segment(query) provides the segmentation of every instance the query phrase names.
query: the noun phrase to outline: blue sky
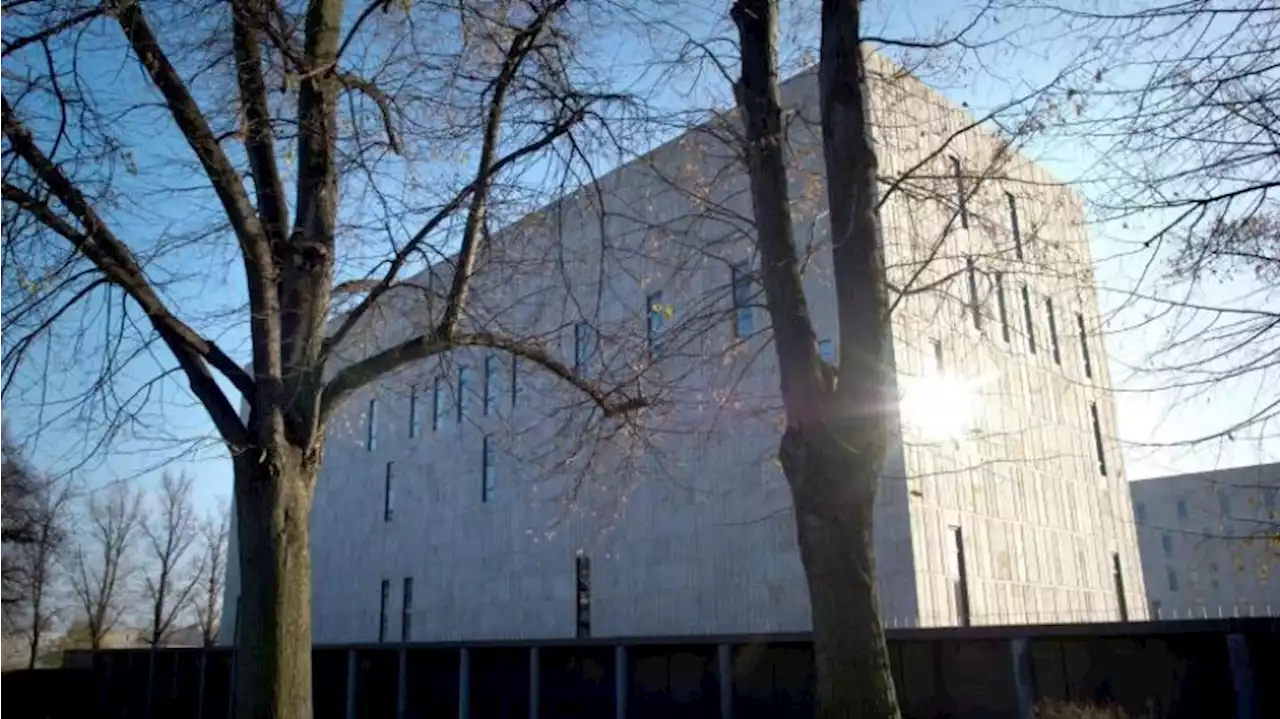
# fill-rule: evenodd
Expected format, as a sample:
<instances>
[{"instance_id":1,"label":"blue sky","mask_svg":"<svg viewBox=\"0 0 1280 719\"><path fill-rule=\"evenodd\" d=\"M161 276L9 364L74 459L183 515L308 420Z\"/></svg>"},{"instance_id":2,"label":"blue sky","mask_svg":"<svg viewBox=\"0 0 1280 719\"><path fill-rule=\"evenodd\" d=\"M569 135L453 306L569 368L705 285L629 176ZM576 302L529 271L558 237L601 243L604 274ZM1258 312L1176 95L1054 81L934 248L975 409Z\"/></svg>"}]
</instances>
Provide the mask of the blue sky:
<instances>
[{"instance_id":1,"label":"blue sky","mask_svg":"<svg viewBox=\"0 0 1280 719\"><path fill-rule=\"evenodd\" d=\"M41 394L54 399L82 386L97 344L74 345L66 337L36 346L17 393L6 402L6 418L38 465L57 471L73 468L91 486L122 479L154 485L161 467L194 475L198 502L205 507L230 495L231 470L224 451L211 440L194 449L181 440L214 435L206 416L178 380L159 383L147 404L139 437L121 437L110 453L99 453L82 466L91 434L80 421L62 420L38 430L57 409L39 409ZM173 187L200 184L188 148L173 131L138 131L127 161L119 158L113 166L122 187L134 189L136 202L111 209L107 214L122 236L144 238L134 248L141 252L160 251L157 228L215 227L220 213L208 192L173 194ZM247 338L241 323L218 316L244 300L243 278L231 243L223 239L159 262L167 299L236 358L247 358ZM1242 387L1191 403L1167 394L1121 393L1118 397L1121 439L1138 443L1195 436L1229 423L1245 406L1250 387ZM1041 32L1036 42L1018 48L995 46L983 51L984 69L977 74L933 78L949 96L979 110L1036 78L1072 48ZM1130 478L1277 459L1275 443L1229 442L1192 449L1151 449L1132 444L1125 449ZM869 5L868 33L889 36L929 35L946 22L955 23L966 6L933 0L919 3L882 2ZM137 68L119 50L118 29L103 24L100 44L88 46L94 61L85 78L106 105L133 103L142 91L118 97L116 88L140 88ZM1118 260L1143 227L1097 226L1093 237L1101 284L1124 287L1137 270L1131 260ZM666 84L657 102L668 107L698 107L727 100L729 89L720 76L705 72L696 83L687 72ZM1038 159L1065 178L1086 176L1098 158L1093 147L1053 145L1035 148ZM788 5L785 61L795 66L816 41L810 10L801 2ZM1148 330L1141 335L1107 338L1113 357L1113 379L1129 388L1141 385L1123 367L1142 362L1141 350L1157 337ZM732 30L717 8L701 11L685 8L676 15L681 29L695 35L731 35ZM643 87L656 77L633 60L642 53L627 42L615 42L600 55ZM151 357L145 353L133 361L119 384L122 390L136 387L174 362L159 344ZM1252 290L1246 282L1205 289L1212 299L1229 299ZM167 121L158 109L131 116L127 121L166 127ZM1114 305L1119 297L1104 291L1101 301ZM988 26L983 31L995 33L1011 26ZM655 13L667 11L655 3Z\"/></svg>"}]
</instances>

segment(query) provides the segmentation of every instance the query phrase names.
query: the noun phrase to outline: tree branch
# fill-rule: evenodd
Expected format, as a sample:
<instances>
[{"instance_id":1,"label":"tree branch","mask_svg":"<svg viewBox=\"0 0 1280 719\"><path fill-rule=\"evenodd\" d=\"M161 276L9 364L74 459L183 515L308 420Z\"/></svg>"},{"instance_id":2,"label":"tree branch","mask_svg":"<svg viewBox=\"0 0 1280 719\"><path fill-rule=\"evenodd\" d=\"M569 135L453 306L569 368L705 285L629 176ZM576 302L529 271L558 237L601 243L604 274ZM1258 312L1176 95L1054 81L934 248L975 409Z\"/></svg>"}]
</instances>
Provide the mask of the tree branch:
<instances>
[{"instance_id":1,"label":"tree branch","mask_svg":"<svg viewBox=\"0 0 1280 719\"><path fill-rule=\"evenodd\" d=\"M244 428L238 415L209 372L206 362L215 366L251 401L256 395L255 386L242 369L213 344L176 318L158 297L128 249L101 220L76 187L36 146L31 135L14 115L6 98L3 102L3 133L9 140L11 149L28 164L40 179L85 227L88 233L78 231L64 220L48 205L9 183L3 184L3 197L67 240L139 305L187 374L192 390L207 408L224 439L234 444L243 440Z\"/></svg>"},{"instance_id":2,"label":"tree branch","mask_svg":"<svg viewBox=\"0 0 1280 719\"><path fill-rule=\"evenodd\" d=\"M455 335L449 338L441 338L433 334L419 336L365 358L340 370L329 382L323 392L321 415L323 423L345 397L377 378L406 365L432 356L463 347L485 347L500 350L535 363L583 393L600 409L607 419L650 406L650 401L642 396L630 397L612 392L605 392L597 385L584 379L540 345L486 332Z\"/></svg>"}]
</instances>

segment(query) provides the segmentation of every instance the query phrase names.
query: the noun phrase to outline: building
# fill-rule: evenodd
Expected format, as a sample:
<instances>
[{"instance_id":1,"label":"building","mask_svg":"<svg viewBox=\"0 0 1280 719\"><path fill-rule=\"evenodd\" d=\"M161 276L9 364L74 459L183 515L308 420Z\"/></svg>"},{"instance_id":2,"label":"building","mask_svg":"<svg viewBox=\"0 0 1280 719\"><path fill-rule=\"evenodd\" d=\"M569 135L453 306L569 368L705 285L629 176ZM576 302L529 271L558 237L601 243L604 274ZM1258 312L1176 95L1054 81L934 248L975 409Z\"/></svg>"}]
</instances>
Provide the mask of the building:
<instances>
[{"instance_id":1,"label":"building","mask_svg":"<svg viewBox=\"0 0 1280 719\"><path fill-rule=\"evenodd\" d=\"M1280 577L1271 576L1280 568L1280 512L1277 508L1277 496L1280 492L1280 462L1133 481L1131 487L1146 586L1152 614L1163 618L1280 615Z\"/></svg>"},{"instance_id":2,"label":"building","mask_svg":"<svg viewBox=\"0 0 1280 719\"><path fill-rule=\"evenodd\" d=\"M313 615L316 642L416 641L801 631L809 627L807 590L796 545L788 490L774 457L781 430L777 375L754 271L747 176L720 132L732 119L696 128L497 233L478 269L470 324L536 338L579 376L644 390L662 401L624 426L603 421L568 383L503 354L463 350L404 371L353 397L328 429L326 460L313 506ZM890 280L913 291L894 307L892 354L901 401L901 434L881 479L875 531L882 610L889 626L1087 621L1145 616L1146 606L1129 494L1117 446L1105 351L1094 330L1098 314L1081 202L1044 170L986 131L958 132L973 120L913 77L875 57L872 101L882 172L906 179L887 195L881 212ZM806 289L823 356L835 360L836 317L828 258L815 73L807 72L785 83L782 100L791 113L791 179L796 236L806 256ZM444 262L415 278L420 288L398 293L344 345L350 359L387 346L434 321L433 290L449 286ZM232 628L237 582L232 560L226 607Z\"/></svg>"}]
</instances>

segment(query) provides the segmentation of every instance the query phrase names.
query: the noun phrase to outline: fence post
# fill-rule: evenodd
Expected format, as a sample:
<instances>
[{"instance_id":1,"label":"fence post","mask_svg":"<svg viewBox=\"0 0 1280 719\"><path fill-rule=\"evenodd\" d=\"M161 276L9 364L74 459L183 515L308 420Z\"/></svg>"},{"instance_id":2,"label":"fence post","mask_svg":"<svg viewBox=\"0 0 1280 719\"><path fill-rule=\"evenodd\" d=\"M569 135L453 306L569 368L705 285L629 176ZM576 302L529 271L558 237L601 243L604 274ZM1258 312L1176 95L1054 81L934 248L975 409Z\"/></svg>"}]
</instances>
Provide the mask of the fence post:
<instances>
[{"instance_id":1,"label":"fence post","mask_svg":"<svg viewBox=\"0 0 1280 719\"><path fill-rule=\"evenodd\" d=\"M459 689L458 704L458 719L469 719L470 711L470 655L469 648L464 646L459 649L459 676L458 685Z\"/></svg>"},{"instance_id":2,"label":"fence post","mask_svg":"<svg viewBox=\"0 0 1280 719\"><path fill-rule=\"evenodd\" d=\"M531 645L529 652L529 696L528 719L539 719L540 713L540 647Z\"/></svg>"},{"instance_id":3,"label":"fence post","mask_svg":"<svg viewBox=\"0 0 1280 719\"><path fill-rule=\"evenodd\" d=\"M144 718L151 719L153 712L153 708L156 655L156 648L154 644L150 647L148 654L146 690L146 695L144 709Z\"/></svg>"},{"instance_id":4,"label":"fence post","mask_svg":"<svg viewBox=\"0 0 1280 719\"><path fill-rule=\"evenodd\" d=\"M346 679L345 715L346 719L356 719L357 668L357 654L355 649L347 650Z\"/></svg>"},{"instance_id":5,"label":"fence post","mask_svg":"<svg viewBox=\"0 0 1280 719\"><path fill-rule=\"evenodd\" d=\"M1028 647L1028 641L1026 637L1013 637L1010 642L1013 675L1018 719L1030 719L1034 716L1035 694L1034 682Z\"/></svg>"},{"instance_id":6,"label":"fence post","mask_svg":"<svg viewBox=\"0 0 1280 719\"><path fill-rule=\"evenodd\" d=\"M733 666L732 661L732 646L728 644L719 644L717 648L717 666L720 702L720 719L733 719L734 700Z\"/></svg>"},{"instance_id":7,"label":"fence post","mask_svg":"<svg viewBox=\"0 0 1280 719\"><path fill-rule=\"evenodd\" d=\"M198 709L197 707L197 719L204 719L204 712L207 664L209 651L208 646L201 649L198 689L197 692Z\"/></svg>"},{"instance_id":8,"label":"fence post","mask_svg":"<svg viewBox=\"0 0 1280 719\"><path fill-rule=\"evenodd\" d=\"M402 646L398 652L398 660L397 675L398 673L396 712L397 719L403 719L407 712L408 669L407 664L407 650Z\"/></svg>"},{"instance_id":9,"label":"fence post","mask_svg":"<svg viewBox=\"0 0 1280 719\"><path fill-rule=\"evenodd\" d=\"M627 649L625 645L616 645L614 649L615 689L615 719L626 719L628 699Z\"/></svg>"},{"instance_id":10,"label":"fence post","mask_svg":"<svg viewBox=\"0 0 1280 719\"><path fill-rule=\"evenodd\" d=\"M1251 659L1245 635L1238 633L1231 633L1226 635L1227 650L1235 698L1236 710L1235 715L1236 719L1258 719L1259 715Z\"/></svg>"}]
</instances>

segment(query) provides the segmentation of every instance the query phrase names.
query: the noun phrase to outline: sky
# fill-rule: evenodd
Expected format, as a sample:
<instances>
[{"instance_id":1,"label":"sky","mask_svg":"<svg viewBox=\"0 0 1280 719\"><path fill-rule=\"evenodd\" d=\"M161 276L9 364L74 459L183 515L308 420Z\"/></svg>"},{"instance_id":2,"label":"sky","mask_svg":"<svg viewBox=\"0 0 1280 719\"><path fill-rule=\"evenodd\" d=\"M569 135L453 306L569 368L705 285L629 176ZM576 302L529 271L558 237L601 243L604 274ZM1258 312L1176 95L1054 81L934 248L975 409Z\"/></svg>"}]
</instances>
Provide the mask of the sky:
<instances>
[{"instance_id":1,"label":"sky","mask_svg":"<svg viewBox=\"0 0 1280 719\"><path fill-rule=\"evenodd\" d=\"M74 345L64 338L35 346L22 378L23 391L6 398L5 419L23 440L33 464L51 471L71 470L91 487L126 480L153 487L162 469L194 476L198 504L207 509L231 496L231 468L224 451L213 441L204 442L196 451L175 452L180 438L214 437L208 418L177 380L157 384L143 414L145 439L121 437L110 453L98 453L85 464L92 437L83 420L48 421L58 409L40 405L40 396L57 397L83 385L95 344ZM1173 394L1121 391L1116 398L1129 478L1277 460L1280 452L1274 442L1227 441L1187 448L1152 448L1143 444L1206 434L1228 424L1245 410L1253 387L1234 387L1194 401ZM122 235L153 236L145 230L158 226L199 226L216 221L217 209L207 196L183 201L183 195L151 193L150 186L176 186L198 182L188 148L170 131L143 137L132 150L123 186L138 189L136 204L113 211ZM244 297L243 279L227 243L205 243L176 262L165 262L166 298L216 330L215 339L236 359L247 359L247 338L242 327L215 317ZM978 109L1035 78L1036 68L1049 66L1043 54L1069 51L1048 41L1024 48L994 47L981 55L988 64L981 73L936 78L947 96ZM916 3L883 2L869 4L868 33L887 36L921 36L960 16L966 5L932 0ZM1107 287L1126 286L1138 268L1124 255L1142 227L1095 226L1093 240L1099 283ZM1142 364L1145 349L1160 337L1157 327L1107 337L1114 379L1122 390L1140 388L1148 381L1125 368ZM709 73L676 75L657 101L672 108L726 100L730 90L722 77ZM138 87L136 69L104 40L101 53L86 77L108 104L113 87ZM1036 158L1064 179L1086 175L1097 161L1096 148L1080 145L1035 147ZM804 46L816 43L811 16L804 16L795 3L784 17L787 29L784 59L792 67L805 60ZM162 345L133 361L120 386L134 388L173 362ZM681 12L681 29L696 35L728 34L731 28L714 10ZM631 63L640 52L620 41L609 58L620 71L648 77ZM1202 290L1212 299L1231 299L1253 291L1247 281ZM1102 291L1103 307L1120 308L1123 297ZM1129 323L1128 317L1116 317L1118 327ZM144 245L139 251L164 250ZM158 111L150 119L164 122Z\"/></svg>"}]
</instances>

